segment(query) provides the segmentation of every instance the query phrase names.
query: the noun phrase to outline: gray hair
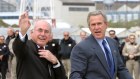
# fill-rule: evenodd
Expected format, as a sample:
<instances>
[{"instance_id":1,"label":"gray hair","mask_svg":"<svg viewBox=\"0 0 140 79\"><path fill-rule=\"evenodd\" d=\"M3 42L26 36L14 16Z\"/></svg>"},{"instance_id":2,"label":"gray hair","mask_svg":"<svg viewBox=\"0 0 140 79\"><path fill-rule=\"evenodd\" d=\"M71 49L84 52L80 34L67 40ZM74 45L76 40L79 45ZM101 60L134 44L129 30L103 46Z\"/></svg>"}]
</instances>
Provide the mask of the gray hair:
<instances>
[{"instance_id":1,"label":"gray hair","mask_svg":"<svg viewBox=\"0 0 140 79\"><path fill-rule=\"evenodd\" d=\"M10 27L9 26L7 30L12 30L10 31L14 32L14 28Z\"/></svg>"},{"instance_id":2,"label":"gray hair","mask_svg":"<svg viewBox=\"0 0 140 79\"><path fill-rule=\"evenodd\" d=\"M0 35L1 38L2 36L5 40L5 36L4 35Z\"/></svg>"},{"instance_id":3,"label":"gray hair","mask_svg":"<svg viewBox=\"0 0 140 79\"><path fill-rule=\"evenodd\" d=\"M35 30L36 24L38 21L43 21L47 23L49 28L50 28L50 33L52 31L50 23L46 20L44 19L37 19L35 20L34 21L31 29L33 32L34 28Z\"/></svg>"},{"instance_id":4,"label":"gray hair","mask_svg":"<svg viewBox=\"0 0 140 79\"><path fill-rule=\"evenodd\" d=\"M102 15L104 19L105 22L107 22L107 18L105 14L104 15L102 11L92 11L94 12L90 12L88 15L87 20L88 26L90 26L90 21L89 20L91 16L93 16Z\"/></svg>"}]
</instances>

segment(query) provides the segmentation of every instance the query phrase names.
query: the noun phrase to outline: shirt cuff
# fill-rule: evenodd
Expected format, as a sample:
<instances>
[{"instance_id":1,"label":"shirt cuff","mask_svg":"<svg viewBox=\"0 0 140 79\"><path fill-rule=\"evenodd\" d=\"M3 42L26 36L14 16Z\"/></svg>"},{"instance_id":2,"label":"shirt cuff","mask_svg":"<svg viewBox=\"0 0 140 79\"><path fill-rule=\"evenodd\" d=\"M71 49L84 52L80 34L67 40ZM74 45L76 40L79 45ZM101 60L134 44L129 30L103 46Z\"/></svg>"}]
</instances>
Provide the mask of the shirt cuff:
<instances>
[{"instance_id":1,"label":"shirt cuff","mask_svg":"<svg viewBox=\"0 0 140 79\"><path fill-rule=\"evenodd\" d=\"M52 66L54 67L52 68L57 68L61 66L60 62L57 60L57 64Z\"/></svg>"},{"instance_id":2,"label":"shirt cuff","mask_svg":"<svg viewBox=\"0 0 140 79\"><path fill-rule=\"evenodd\" d=\"M20 33L22 32L19 32L19 37L22 42L25 42L25 38L26 34L24 36Z\"/></svg>"}]
</instances>

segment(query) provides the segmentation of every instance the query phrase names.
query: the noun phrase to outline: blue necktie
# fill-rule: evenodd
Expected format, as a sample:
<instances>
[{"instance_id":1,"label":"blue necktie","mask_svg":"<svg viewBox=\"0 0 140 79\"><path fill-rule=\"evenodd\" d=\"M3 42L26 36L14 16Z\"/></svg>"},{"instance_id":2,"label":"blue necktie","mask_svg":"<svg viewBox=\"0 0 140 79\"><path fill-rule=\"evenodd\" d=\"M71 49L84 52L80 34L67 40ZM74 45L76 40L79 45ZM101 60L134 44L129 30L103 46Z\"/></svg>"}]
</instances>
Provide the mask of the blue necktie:
<instances>
[{"instance_id":1,"label":"blue necktie","mask_svg":"<svg viewBox=\"0 0 140 79\"><path fill-rule=\"evenodd\" d=\"M114 67L113 58L110 51L109 50L107 46L107 44L105 40L103 40L102 45L103 45L106 56L107 61L109 68L110 73L113 77L114 71Z\"/></svg>"}]
</instances>

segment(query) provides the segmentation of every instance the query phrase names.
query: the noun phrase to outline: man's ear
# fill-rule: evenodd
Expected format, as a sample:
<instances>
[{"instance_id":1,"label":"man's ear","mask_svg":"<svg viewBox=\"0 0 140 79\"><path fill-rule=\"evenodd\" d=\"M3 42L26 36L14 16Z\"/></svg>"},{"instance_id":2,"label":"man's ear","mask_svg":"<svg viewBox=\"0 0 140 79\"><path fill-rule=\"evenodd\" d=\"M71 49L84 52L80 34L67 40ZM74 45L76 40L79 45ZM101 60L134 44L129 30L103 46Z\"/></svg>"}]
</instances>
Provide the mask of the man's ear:
<instances>
[{"instance_id":1,"label":"man's ear","mask_svg":"<svg viewBox=\"0 0 140 79\"><path fill-rule=\"evenodd\" d=\"M105 23L108 28L109 24L108 21L107 23L106 21Z\"/></svg>"}]
</instances>

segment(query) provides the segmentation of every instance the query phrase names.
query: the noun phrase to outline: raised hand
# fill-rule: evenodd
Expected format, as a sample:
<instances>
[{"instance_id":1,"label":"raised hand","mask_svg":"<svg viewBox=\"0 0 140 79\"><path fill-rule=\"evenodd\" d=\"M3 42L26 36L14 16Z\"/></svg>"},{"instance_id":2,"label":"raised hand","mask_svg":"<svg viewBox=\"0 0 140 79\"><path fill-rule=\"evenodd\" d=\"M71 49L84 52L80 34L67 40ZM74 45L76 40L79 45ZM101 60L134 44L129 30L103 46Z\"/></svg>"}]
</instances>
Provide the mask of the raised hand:
<instances>
[{"instance_id":1,"label":"raised hand","mask_svg":"<svg viewBox=\"0 0 140 79\"><path fill-rule=\"evenodd\" d=\"M21 30L21 34L24 35L25 35L29 28L31 24L30 23L29 19L28 12L25 12L20 16L19 21L19 26Z\"/></svg>"}]
</instances>

